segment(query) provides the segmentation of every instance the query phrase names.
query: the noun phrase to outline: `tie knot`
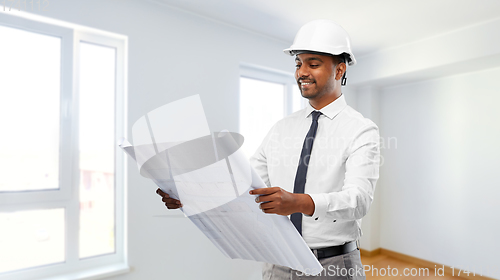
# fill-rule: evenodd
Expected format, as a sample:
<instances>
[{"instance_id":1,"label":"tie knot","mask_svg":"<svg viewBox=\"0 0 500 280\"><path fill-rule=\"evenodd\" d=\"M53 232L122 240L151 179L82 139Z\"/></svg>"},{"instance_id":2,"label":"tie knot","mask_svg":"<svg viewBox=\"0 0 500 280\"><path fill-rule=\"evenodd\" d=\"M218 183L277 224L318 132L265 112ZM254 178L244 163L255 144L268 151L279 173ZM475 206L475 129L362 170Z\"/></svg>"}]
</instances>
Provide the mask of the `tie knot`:
<instances>
[{"instance_id":1,"label":"tie knot","mask_svg":"<svg viewBox=\"0 0 500 280\"><path fill-rule=\"evenodd\" d=\"M322 113L319 111L314 111L310 114L312 114L312 117L313 121L317 121L319 117Z\"/></svg>"}]
</instances>

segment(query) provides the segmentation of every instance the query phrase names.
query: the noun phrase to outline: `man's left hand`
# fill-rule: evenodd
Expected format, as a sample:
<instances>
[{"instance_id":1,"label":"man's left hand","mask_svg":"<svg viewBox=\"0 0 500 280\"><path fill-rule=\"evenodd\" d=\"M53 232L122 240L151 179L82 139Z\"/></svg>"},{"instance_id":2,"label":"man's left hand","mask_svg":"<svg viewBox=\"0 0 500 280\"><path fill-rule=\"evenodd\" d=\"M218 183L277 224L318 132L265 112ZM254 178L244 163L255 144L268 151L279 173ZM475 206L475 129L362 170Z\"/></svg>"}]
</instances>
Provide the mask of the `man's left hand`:
<instances>
[{"instance_id":1,"label":"man's left hand","mask_svg":"<svg viewBox=\"0 0 500 280\"><path fill-rule=\"evenodd\" d=\"M271 187L269 188L265 188L255 189L249 192L251 195L258 195L255 200L260 206L263 212L270 214L289 215L298 212L310 215L314 214L314 203L311 197L306 194L291 193L279 187Z\"/></svg>"}]
</instances>

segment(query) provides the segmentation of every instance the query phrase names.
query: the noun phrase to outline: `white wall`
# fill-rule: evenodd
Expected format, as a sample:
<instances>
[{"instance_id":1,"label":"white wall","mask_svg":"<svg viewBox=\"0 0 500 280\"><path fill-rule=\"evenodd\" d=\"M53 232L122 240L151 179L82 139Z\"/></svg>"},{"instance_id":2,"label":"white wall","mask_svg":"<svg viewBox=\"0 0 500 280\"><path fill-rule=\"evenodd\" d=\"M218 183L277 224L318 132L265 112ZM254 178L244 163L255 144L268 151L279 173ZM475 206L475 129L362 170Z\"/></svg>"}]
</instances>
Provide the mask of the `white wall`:
<instances>
[{"instance_id":1,"label":"white wall","mask_svg":"<svg viewBox=\"0 0 500 280\"><path fill-rule=\"evenodd\" d=\"M364 236L361 244L364 249L373 250L379 247L454 267L467 268L491 277L500 278L500 271L497 263L500 246L497 236L500 229L500 218L498 214L498 198L500 194L500 176L498 172L498 160L500 156L500 127L496 122L500 117L500 86L497 81L500 76L500 37L496 36L500 27L500 20L496 19L403 46L397 46L358 58L358 64L350 70L352 84L356 85L357 109L366 116L374 117L381 132L383 163L373 206L363 223Z\"/></svg>"},{"instance_id":2,"label":"white wall","mask_svg":"<svg viewBox=\"0 0 500 280\"><path fill-rule=\"evenodd\" d=\"M125 0L87 0L83 1L51 0L48 12L38 12L41 15L126 35L129 39L128 122L129 131L134 121L151 110L172 101L194 94L200 94L211 130L215 131L225 129L236 131L238 122L239 63L244 62L285 71L295 71L293 58L284 55L282 51L290 43L278 41L164 6L145 1ZM128 241L129 261L133 271L128 274L111 278L116 280L139 279L260 279L260 263L226 259L183 215L165 216L167 212L156 193L154 183L139 176L135 165L130 162L128 178Z\"/></svg>"},{"instance_id":3,"label":"white wall","mask_svg":"<svg viewBox=\"0 0 500 280\"><path fill-rule=\"evenodd\" d=\"M380 122L383 126L383 135L398 138L398 148L385 150L385 164L381 170L384 181L380 213L381 247L409 255L454 267L491 269L498 267L498 262L500 222L498 200L500 193L499 161L500 157L500 126L498 122L500 118L500 87L498 80L500 68L385 88L381 93ZM495 273L491 272L487 276L500 278L500 270Z\"/></svg>"},{"instance_id":4,"label":"white wall","mask_svg":"<svg viewBox=\"0 0 500 280\"><path fill-rule=\"evenodd\" d=\"M379 227L380 207L380 187L383 183L383 178L379 178L374 194L374 199L368 213L362 220L362 232L363 234L360 240L360 247L368 251L374 250L380 247L380 231ZM363 116L370 119L380 126L379 106L380 95L380 91L377 87L367 86L362 86L355 89L356 101L354 105L356 110L357 110L363 114ZM384 149L385 143L381 140L381 148ZM381 166L385 163L381 160Z\"/></svg>"}]
</instances>

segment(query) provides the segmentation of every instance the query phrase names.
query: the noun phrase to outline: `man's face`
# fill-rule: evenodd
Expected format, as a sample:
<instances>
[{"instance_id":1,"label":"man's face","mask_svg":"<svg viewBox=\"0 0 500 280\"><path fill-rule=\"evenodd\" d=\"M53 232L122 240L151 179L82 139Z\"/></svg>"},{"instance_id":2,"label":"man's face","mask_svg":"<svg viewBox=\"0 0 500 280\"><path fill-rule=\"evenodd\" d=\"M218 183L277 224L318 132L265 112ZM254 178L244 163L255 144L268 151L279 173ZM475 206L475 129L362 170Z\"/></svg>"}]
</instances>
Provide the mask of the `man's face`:
<instances>
[{"instance_id":1,"label":"man's face","mask_svg":"<svg viewBox=\"0 0 500 280\"><path fill-rule=\"evenodd\" d=\"M295 77L302 95L304 98L320 100L321 98L334 93L335 87L335 68L336 64L333 57L315 54L310 54L304 53L296 56L296 68Z\"/></svg>"}]
</instances>

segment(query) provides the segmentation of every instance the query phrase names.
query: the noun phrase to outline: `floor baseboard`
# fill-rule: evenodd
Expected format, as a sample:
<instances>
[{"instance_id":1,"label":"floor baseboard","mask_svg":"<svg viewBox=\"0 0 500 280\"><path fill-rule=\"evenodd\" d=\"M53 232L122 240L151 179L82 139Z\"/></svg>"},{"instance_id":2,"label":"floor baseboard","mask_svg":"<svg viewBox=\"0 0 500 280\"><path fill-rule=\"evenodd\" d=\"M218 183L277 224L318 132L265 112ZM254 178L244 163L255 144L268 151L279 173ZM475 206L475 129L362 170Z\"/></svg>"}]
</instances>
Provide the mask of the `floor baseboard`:
<instances>
[{"instance_id":1,"label":"floor baseboard","mask_svg":"<svg viewBox=\"0 0 500 280\"><path fill-rule=\"evenodd\" d=\"M370 251L364 249L360 249L361 256L369 257L373 257L379 255L379 254L384 255L400 260L420 266L428 268L432 270L442 268L444 268L445 275L452 276L458 276L459 269L447 266L426 260L407 255L393 251L382 248L377 248L377 249ZM464 274L462 270L459 276L466 279L492 280L496 279L492 278L480 275L472 275L474 273Z\"/></svg>"},{"instance_id":2,"label":"floor baseboard","mask_svg":"<svg viewBox=\"0 0 500 280\"><path fill-rule=\"evenodd\" d=\"M360 248L360 252L361 256L369 257L373 257L377 255L381 254L381 250L383 249L379 248L378 248L374 250L370 251Z\"/></svg>"}]
</instances>

